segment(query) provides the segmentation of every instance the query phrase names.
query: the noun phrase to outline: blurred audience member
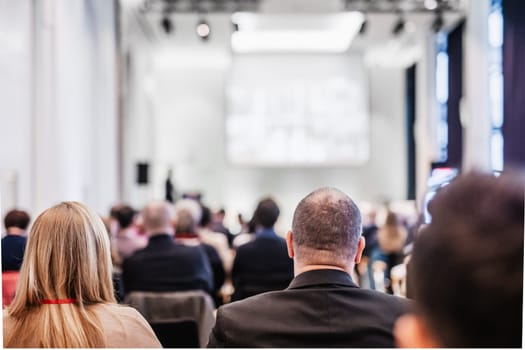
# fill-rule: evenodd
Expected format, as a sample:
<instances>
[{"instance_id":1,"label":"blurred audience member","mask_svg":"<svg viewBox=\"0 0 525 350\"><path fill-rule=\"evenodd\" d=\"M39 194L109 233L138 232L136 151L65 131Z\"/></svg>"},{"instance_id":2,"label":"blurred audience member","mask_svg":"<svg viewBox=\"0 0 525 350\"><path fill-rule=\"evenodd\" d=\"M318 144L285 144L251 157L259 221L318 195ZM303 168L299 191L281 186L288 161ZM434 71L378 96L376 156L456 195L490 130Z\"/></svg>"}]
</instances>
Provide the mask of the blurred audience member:
<instances>
[{"instance_id":1,"label":"blurred audience member","mask_svg":"<svg viewBox=\"0 0 525 350\"><path fill-rule=\"evenodd\" d=\"M282 290L288 286L293 277L293 263L287 254L286 241L282 238L278 236L274 230L274 226L279 216L280 211L274 200L270 198L265 198L259 202L255 211L254 215L258 224L256 231L256 238L252 241L240 246L237 250L232 269L232 279L234 290L232 297L232 301L240 300L261 293L274 290Z\"/></svg>"},{"instance_id":2,"label":"blurred audience member","mask_svg":"<svg viewBox=\"0 0 525 350\"><path fill-rule=\"evenodd\" d=\"M394 346L392 330L395 319L405 311L407 300L366 289L362 289L355 285L350 276L355 264L359 262L365 243L361 235L361 215L355 203L345 194L333 188L322 188L311 193L298 204L293 217L292 231L288 232L286 241L288 253L293 260L295 277L287 289L262 294L223 306L218 309L216 323L210 335L208 347L278 347L283 348L326 347L377 347L390 348ZM262 205L270 212L276 212L270 201L263 201ZM262 214L259 218L265 224L263 218L270 217Z\"/></svg>"},{"instance_id":3,"label":"blurred audience member","mask_svg":"<svg viewBox=\"0 0 525 350\"><path fill-rule=\"evenodd\" d=\"M1 244L2 254L2 271L17 271L20 269L23 259L27 238L26 231L30 221L30 217L27 212L15 209L8 212L4 219L4 223L6 230L6 236L2 240Z\"/></svg>"},{"instance_id":4,"label":"blurred audience member","mask_svg":"<svg viewBox=\"0 0 525 350\"><path fill-rule=\"evenodd\" d=\"M197 232L197 224L199 217L200 209L200 204L193 200L184 199L177 202L175 206L175 241L188 246L201 247L205 252L208 258L213 274L213 286L211 295L217 306L222 304L222 299L220 292L222 286L225 280L225 272L223 263L216 249L212 246L203 242Z\"/></svg>"},{"instance_id":5,"label":"blurred audience member","mask_svg":"<svg viewBox=\"0 0 525 350\"><path fill-rule=\"evenodd\" d=\"M220 210L212 215L212 217L211 230L215 232L219 232L225 235L228 241L229 246L232 247L234 236L226 226L224 225L225 211L224 209L220 209Z\"/></svg>"},{"instance_id":6,"label":"blurred audience member","mask_svg":"<svg viewBox=\"0 0 525 350\"><path fill-rule=\"evenodd\" d=\"M149 243L145 248L137 251L130 257L124 260L122 268L124 289L126 293L133 291L157 291L162 292L175 291L202 290L211 294L213 289L213 276L208 257L201 247L188 246L176 243L173 239L173 212L172 207L168 202L161 201L148 203L142 211L143 223L149 238Z\"/></svg>"},{"instance_id":7,"label":"blurred audience member","mask_svg":"<svg viewBox=\"0 0 525 350\"><path fill-rule=\"evenodd\" d=\"M211 231L211 218L212 214L210 208L201 204L201 218L199 224L198 233L202 241L214 247L217 251L223 263L224 269L227 275L230 274L233 261L233 254L229 246L227 238L223 234Z\"/></svg>"},{"instance_id":8,"label":"blurred audience member","mask_svg":"<svg viewBox=\"0 0 525 350\"><path fill-rule=\"evenodd\" d=\"M471 173L458 178L439 191L430 203L429 210L432 216L432 222L424 227L416 239L408 271L408 287L416 302L415 313L403 317L397 322L395 332L398 345L402 347L502 348L523 346L522 341L524 210L524 191L525 181L505 174L497 177L487 174Z\"/></svg>"},{"instance_id":9,"label":"blurred audience member","mask_svg":"<svg viewBox=\"0 0 525 350\"><path fill-rule=\"evenodd\" d=\"M137 213L131 206L125 204L116 206L111 209L111 217L118 222L118 229L115 235L114 235L112 244L115 248L121 260L123 260L131 255L136 251L144 247L147 242L144 238L138 235L134 225L135 218Z\"/></svg>"},{"instance_id":10,"label":"blurred audience member","mask_svg":"<svg viewBox=\"0 0 525 350\"><path fill-rule=\"evenodd\" d=\"M232 248L236 250L241 246L245 244L254 240L255 238L256 229L257 225L256 221L255 212L250 221L242 224L243 231L234 237L232 245Z\"/></svg>"},{"instance_id":11,"label":"blurred audience member","mask_svg":"<svg viewBox=\"0 0 525 350\"><path fill-rule=\"evenodd\" d=\"M387 213L385 223L379 228L377 233L378 243L380 251L380 255L379 259L385 262L384 277L384 284L388 293L392 294L392 290L390 280L390 272L393 267L403 262L404 255L403 250L408 234L407 230L399 221L398 215L396 213L389 209Z\"/></svg>"},{"instance_id":12,"label":"blurred audience member","mask_svg":"<svg viewBox=\"0 0 525 350\"><path fill-rule=\"evenodd\" d=\"M123 302L124 291L123 289L121 268L120 267L122 262L115 248L112 243L111 236L111 218L101 218L102 220L110 241L110 253L112 265L112 276L115 298L118 303Z\"/></svg>"},{"instance_id":13,"label":"blurred audience member","mask_svg":"<svg viewBox=\"0 0 525 350\"><path fill-rule=\"evenodd\" d=\"M28 245L25 259L21 269L16 296L3 319L3 328L4 346L10 348L101 348L162 347L153 331L144 318L133 308L120 306L115 303L111 275L111 267L109 241L102 222L98 216L82 204L74 202L65 202L44 211L36 220L29 236Z\"/></svg>"},{"instance_id":14,"label":"blurred audience member","mask_svg":"<svg viewBox=\"0 0 525 350\"><path fill-rule=\"evenodd\" d=\"M375 287L372 270L372 253L378 249L378 240L377 235L378 227L376 223L376 217L377 213L376 208L371 208L364 218L362 235L366 243L362 254L362 258L359 264L356 264L357 271L360 281L360 286L368 288L375 289Z\"/></svg>"}]
</instances>

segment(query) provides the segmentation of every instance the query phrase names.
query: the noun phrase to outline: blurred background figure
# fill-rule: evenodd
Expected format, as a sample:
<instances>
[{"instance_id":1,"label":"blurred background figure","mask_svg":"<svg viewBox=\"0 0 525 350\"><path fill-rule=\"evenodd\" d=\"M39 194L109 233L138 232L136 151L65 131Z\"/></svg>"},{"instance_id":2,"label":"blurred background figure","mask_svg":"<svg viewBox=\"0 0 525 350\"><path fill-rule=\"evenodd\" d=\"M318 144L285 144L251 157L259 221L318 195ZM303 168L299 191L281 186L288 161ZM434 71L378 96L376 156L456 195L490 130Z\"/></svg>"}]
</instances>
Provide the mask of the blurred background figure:
<instances>
[{"instance_id":1,"label":"blurred background figure","mask_svg":"<svg viewBox=\"0 0 525 350\"><path fill-rule=\"evenodd\" d=\"M219 232L225 235L228 241L229 246L231 247L233 242L234 236L229 229L225 226L224 221L226 213L224 209L222 208L215 213L213 213L212 218L211 227L212 231L217 232Z\"/></svg>"},{"instance_id":2,"label":"blurred background figure","mask_svg":"<svg viewBox=\"0 0 525 350\"><path fill-rule=\"evenodd\" d=\"M165 200L171 203L174 203L175 193L175 189L171 179L172 177L172 169L170 169L169 168L167 177L165 183Z\"/></svg>"},{"instance_id":3,"label":"blurred background figure","mask_svg":"<svg viewBox=\"0 0 525 350\"><path fill-rule=\"evenodd\" d=\"M216 306L222 305L222 297L220 292L225 280L225 271L223 262L216 249L211 245L204 242L198 232L198 225L201 215L201 208L200 204L193 200L189 199L181 199L175 205L175 241L184 245L194 247L199 247L205 252L212 270L213 278L213 286L210 294L214 300Z\"/></svg>"},{"instance_id":4,"label":"blurred background figure","mask_svg":"<svg viewBox=\"0 0 525 350\"><path fill-rule=\"evenodd\" d=\"M147 239L144 237L139 235L135 226L135 221L137 213L130 205L124 204L113 206L110 213L111 217L118 225L112 239L112 244L115 248L121 261L122 261L130 256L136 251L144 247L147 243Z\"/></svg>"},{"instance_id":5,"label":"blurred background figure","mask_svg":"<svg viewBox=\"0 0 525 350\"><path fill-rule=\"evenodd\" d=\"M173 223L173 207L166 201L154 201L147 204L142 211L143 223L149 239L148 245L144 248L135 252L132 256L124 260L122 269L124 289L126 294L133 291L171 292L176 291L201 290L211 295L213 288L213 275L208 258L204 250L200 247L183 245L174 241L173 236L174 232Z\"/></svg>"},{"instance_id":6,"label":"blurred background figure","mask_svg":"<svg viewBox=\"0 0 525 350\"><path fill-rule=\"evenodd\" d=\"M28 213L21 210L13 209L6 214L4 218L4 224L6 231L6 236L2 240L1 246L2 250L2 271L18 271L20 268L23 260L27 239L27 233L26 231L30 222L30 217Z\"/></svg>"},{"instance_id":7,"label":"blurred background figure","mask_svg":"<svg viewBox=\"0 0 525 350\"><path fill-rule=\"evenodd\" d=\"M226 236L221 233L212 231L211 228L211 221L212 213L210 208L201 203L201 218L199 223L198 232L201 241L214 247L217 251L222 261L226 275L230 274L233 261L233 253L229 246Z\"/></svg>"},{"instance_id":8,"label":"blurred background figure","mask_svg":"<svg viewBox=\"0 0 525 350\"><path fill-rule=\"evenodd\" d=\"M392 289L390 281L390 274L392 267L403 262L404 255L403 250L408 234L407 230L400 222L398 215L389 208L386 215L385 223L377 230L377 240L379 249L376 249L374 255L374 262L380 261L384 262L384 285L387 292L392 294Z\"/></svg>"},{"instance_id":9,"label":"blurred background figure","mask_svg":"<svg viewBox=\"0 0 525 350\"><path fill-rule=\"evenodd\" d=\"M287 287L293 278L293 262L288 255L285 240L277 235L274 228L280 213L279 208L276 203L272 198L265 198L259 202L255 211L254 215L257 225L255 231L255 239L252 241L240 246L237 250L232 269L232 278L234 290L232 301L239 300L261 293L274 290L281 290Z\"/></svg>"}]
</instances>

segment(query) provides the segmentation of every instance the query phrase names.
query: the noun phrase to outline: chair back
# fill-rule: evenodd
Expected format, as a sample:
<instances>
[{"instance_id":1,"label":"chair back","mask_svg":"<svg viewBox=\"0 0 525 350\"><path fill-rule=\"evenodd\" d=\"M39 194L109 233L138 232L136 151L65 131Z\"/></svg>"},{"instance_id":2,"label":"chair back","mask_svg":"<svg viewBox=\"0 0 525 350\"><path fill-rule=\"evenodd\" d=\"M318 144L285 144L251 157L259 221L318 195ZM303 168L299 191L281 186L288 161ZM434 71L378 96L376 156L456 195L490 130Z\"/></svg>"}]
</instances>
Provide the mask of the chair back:
<instances>
[{"instance_id":1,"label":"chair back","mask_svg":"<svg viewBox=\"0 0 525 350\"><path fill-rule=\"evenodd\" d=\"M151 327L164 348L200 348L198 323L192 319L181 319L176 321L162 322L155 322L151 323Z\"/></svg>"},{"instance_id":2,"label":"chair back","mask_svg":"<svg viewBox=\"0 0 525 350\"><path fill-rule=\"evenodd\" d=\"M198 324L199 343L201 347L205 347L208 341L211 330L215 322L214 311L214 303L210 296L204 292L199 290L192 291L172 292L131 292L126 295L124 302L137 309L145 318L150 324L170 322L176 322L182 320L193 320Z\"/></svg>"},{"instance_id":3,"label":"chair back","mask_svg":"<svg viewBox=\"0 0 525 350\"><path fill-rule=\"evenodd\" d=\"M10 305L15 295L17 283L19 276L19 271L6 271L2 273L2 307L5 308Z\"/></svg>"}]
</instances>

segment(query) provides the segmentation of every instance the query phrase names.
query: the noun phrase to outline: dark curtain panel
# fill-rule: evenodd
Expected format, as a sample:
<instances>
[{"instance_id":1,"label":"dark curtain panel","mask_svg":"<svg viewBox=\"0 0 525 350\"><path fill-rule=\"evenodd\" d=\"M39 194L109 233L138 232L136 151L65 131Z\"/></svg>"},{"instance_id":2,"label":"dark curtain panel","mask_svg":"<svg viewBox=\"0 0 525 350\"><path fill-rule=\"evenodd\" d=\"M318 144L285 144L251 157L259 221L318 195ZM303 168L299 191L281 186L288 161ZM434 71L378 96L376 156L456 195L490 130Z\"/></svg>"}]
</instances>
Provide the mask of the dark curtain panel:
<instances>
[{"instance_id":1,"label":"dark curtain panel","mask_svg":"<svg viewBox=\"0 0 525 350\"><path fill-rule=\"evenodd\" d=\"M512 166L525 166L525 0L503 0L504 32L503 57L504 93L504 120L503 125L504 147L504 164L505 168Z\"/></svg>"},{"instance_id":2,"label":"dark curtain panel","mask_svg":"<svg viewBox=\"0 0 525 350\"><path fill-rule=\"evenodd\" d=\"M416 199L416 178L415 155L415 139L414 135L415 113L415 102L416 96L415 92L416 84L416 66L414 65L406 70L406 124L407 146L407 199L412 200Z\"/></svg>"},{"instance_id":3,"label":"dark curtain panel","mask_svg":"<svg viewBox=\"0 0 525 350\"><path fill-rule=\"evenodd\" d=\"M463 86L463 43L464 21L448 34L448 44L447 51L449 58L448 87L449 92L447 105L448 117L447 115L448 127L448 144L447 148L448 158L445 164L450 167L461 169L462 159L462 127L460 121L460 100L462 96Z\"/></svg>"}]
</instances>

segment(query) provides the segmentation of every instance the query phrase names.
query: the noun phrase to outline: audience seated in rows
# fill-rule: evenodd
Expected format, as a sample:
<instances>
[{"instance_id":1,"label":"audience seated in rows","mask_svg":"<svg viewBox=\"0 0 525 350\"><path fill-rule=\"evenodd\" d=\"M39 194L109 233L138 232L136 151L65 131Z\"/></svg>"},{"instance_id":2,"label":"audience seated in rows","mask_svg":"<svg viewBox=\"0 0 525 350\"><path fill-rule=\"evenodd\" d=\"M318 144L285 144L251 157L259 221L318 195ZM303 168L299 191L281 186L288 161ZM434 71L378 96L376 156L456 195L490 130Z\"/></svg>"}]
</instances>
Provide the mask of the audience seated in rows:
<instances>
[{"instance_id":1,"label":"audience seated in rows","mask_svg":"<svg viewBox=\"0 0 525 350\"><path fill-rule=\"evenodd\" d=\"M14 209L7 213L4 218L4 223L6 230L6 236L2 240L1 244L2 254L2 271L18 271L20 268L22 263L27 240L26 231L29 225L30 217L27 212Z\"/></svg>"},{"instance_id":2,"label":"audience seated in rows","mask_svg":"<svg viewBox=\"0 0 525 350\"><path fill-rule=\"evenodd\" d=\"M143 223L149 239L148 245L143 249L137 251L130 257L124 260L122 270L124 289L126 294L132 291L156 291L161 292L176 291L201 290L211 294L213 290L213 275L208 258L201 246L187 246L175 242L173 238L173 207L167 202L159 201L147 204L142 211Z\"/></svg>"},{"instance_id":3,"label":"audience seated in rows","mask_svg":"<svg viewBox=\"0 0 525 350\"><path fill-rule=\"evenodd\" d=\"M359 262L365 244L361 234L361 219L359 209L347 195L335 189L323 188L311 193L300 202L295 211L291 230L287 235L286 241L288 254L293 260L295 277L287 289L258 295L220 307L217 312L217 319L208 343L210 347L394 347L392 330L395 320L406 311L409 303L404 299L378 292L359 288L350 277L354 264Z\"/></svg>"},{"instance_id":4,"label":"audience seated in rows","mask_svg":"<svg viewBox=\"0 0 525 350\"><path fill-rule=\"evenodd\" d=\"M201 247L205 252L211 267L213 276L212 298L217 306L222 304L222 299L220 292L222 286L225 280L225 272L222 260L216 250L213 246L203 242L197 232L197 224L201 215L201 205L194 200L188 199L182 199L175 204L175 241L188 246Z\"/></svg>"},{"instance_id":5,"label":"audience seated in rows","mask_svg":"<svg viewBox=\"0 0 525 350\"><path fill-rule=\"evenodd\" d=\"M240 300L261 293L274 290L282 290L288 286L293 277L293 261L288 257L285 240L277 235L274 230L274 226L278 218L280 211L274 200L270 198L266 198L259 202L254 214L259 225L257 229L256 238L252 241L240 246L237 250L232 269L232 278L234 290L232 301Z\"/></svg>"},{"instance_id":6,"label":"audience seated in rows","mask_svg":"<svg viewBox=\"0 0 525 350\"><path fill-rule=\"evenodd\" d=\"M29 234L27 250L21 269L16 296L3 319L3 346L9 348L36 348L40 347L61 348L117 347L121 348L138 347L145 348L161 346L153 331L144 318L133 308L117 305L114 297L111 276L111 265L108 235L100 218L93 212L82 204L74 202L65 202L46 210L37 218Z\"/></svg>"},{"instance_id":7,"label":"audience seated in rows","mask_svg":"<svg viewBox=\"0 0 525 350\"><path fill-rule=\"evenodd\" d=\"M416 304L415 313L404 316L397 321L395 333L398 345L402 347L417 347L490 348L522 347L524 213L524 191L525 179L503 174L499 177L475 173L471 173L457 179L439 191L428 206L433 219L430 224L422 229L414 244L413 253L408 269L409 295L415 299Z\"/></svg>"}]
</instances>

